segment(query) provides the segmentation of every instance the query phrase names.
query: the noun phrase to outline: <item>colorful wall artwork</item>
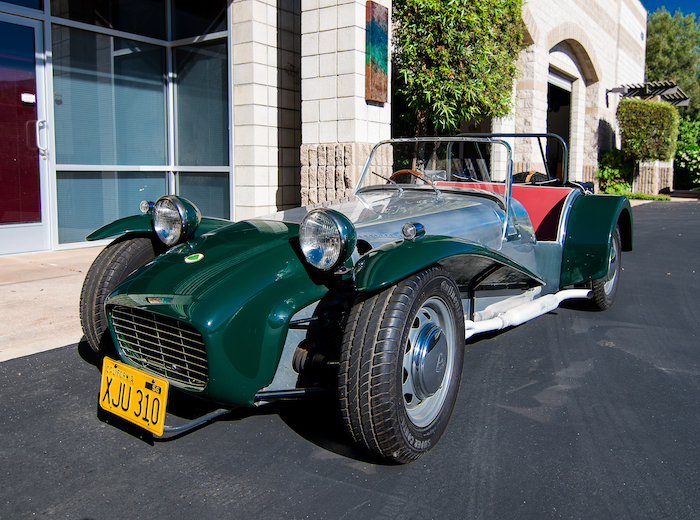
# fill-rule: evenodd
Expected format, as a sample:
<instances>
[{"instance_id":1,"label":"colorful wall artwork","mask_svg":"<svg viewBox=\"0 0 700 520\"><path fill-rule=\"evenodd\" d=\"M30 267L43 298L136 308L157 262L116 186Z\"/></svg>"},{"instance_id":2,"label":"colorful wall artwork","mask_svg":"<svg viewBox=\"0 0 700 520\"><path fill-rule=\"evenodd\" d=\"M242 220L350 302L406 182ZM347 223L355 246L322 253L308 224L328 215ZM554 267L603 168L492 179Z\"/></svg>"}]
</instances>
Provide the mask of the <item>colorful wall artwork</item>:
<instances>
[{"instance_id":1,"label":"colorful wall artwork","mask_svg":"<svg viewBox=\"0 0 700 520\"><path fill-rule=\"evenodd\" d=\"M381 103L387 102L388 80L388 9L373 1L367 1L366 6L366 100Z\"/></svg>"}]
</instances>

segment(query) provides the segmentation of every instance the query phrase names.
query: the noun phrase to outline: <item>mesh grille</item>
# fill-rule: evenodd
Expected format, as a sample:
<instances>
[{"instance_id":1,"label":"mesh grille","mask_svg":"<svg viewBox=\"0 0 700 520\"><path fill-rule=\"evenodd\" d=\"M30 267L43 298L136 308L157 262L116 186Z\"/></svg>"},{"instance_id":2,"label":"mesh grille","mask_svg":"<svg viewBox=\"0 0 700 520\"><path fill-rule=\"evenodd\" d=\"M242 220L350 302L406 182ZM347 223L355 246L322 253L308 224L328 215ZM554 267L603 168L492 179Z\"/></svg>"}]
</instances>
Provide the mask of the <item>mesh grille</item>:
<instances>
[{"instance_id":1,"label":"mesh grille","mask_svg":"<svg viewBox=\"0 0 700 520\"><path fill-rule=\"evenodd\" d=\"M199 389L204 389L208 380L208 369L206 351L201 335L193 328L177 320L139 309L119 306L111 308L112 323L123 356L147 371L166 378L176 386Z\"/></svg>"}]
</instances>

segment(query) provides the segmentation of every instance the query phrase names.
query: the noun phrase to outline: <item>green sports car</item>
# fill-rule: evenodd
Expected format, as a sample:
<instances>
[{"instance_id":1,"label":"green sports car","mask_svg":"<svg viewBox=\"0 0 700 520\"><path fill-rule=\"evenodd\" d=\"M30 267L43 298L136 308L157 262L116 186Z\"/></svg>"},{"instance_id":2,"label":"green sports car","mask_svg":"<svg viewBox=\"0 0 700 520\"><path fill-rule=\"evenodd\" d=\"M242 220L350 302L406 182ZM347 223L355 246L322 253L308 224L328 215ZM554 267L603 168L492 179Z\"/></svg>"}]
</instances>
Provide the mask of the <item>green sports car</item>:
<instances>
[{"instance_id":1,"label":"green sports car","mask_svg":"<svg viewBox=\"0 0 700 520\"><path fill-rule=\"evenodd\" d=\"M181 429L165 426L169 386L221 405L221 410L179 428L193 427L235 407L255 406L329 389L336 391L344 423L353 440L381 458L404 463L417 459L436 444L448 423L459 388L466 340L472 336L517 325L553 310L564 300L579 299L593 310L604 310L613 303L621 274L621 252L632 250L632 213L626 197L591 194L590 187L567 180L566 145L557 135L491 135L386 140L373 147L350 197L240 222L202 217L195 205L180 196L168 195L141 205L142 213L113 222L89 235L89 240L117 237L96 259L85 279L80 302L81 323L90 346L104 356L99 403L105 409L160 436ZM542 161L514 174L511 142L528 138L540 143ZM564 153L548 153L557 144Z\"/></svg>"}]
</instances>

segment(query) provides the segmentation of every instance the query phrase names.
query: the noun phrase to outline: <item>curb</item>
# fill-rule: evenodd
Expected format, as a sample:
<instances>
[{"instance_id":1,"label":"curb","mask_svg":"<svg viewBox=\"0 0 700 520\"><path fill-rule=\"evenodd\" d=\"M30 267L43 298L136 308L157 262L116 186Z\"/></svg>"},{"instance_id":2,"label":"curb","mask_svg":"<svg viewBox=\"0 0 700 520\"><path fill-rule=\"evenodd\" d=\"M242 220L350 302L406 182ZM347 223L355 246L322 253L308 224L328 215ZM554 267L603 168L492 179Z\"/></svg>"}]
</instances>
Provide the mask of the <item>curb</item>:
<instances>
[{"instance_id":1,"label":"curb","mask_svg":"<svg viewBox=\"0 0 700 520\"><path fill-rule=\"evenodd\" d=\"M7 361L55 349L77 344L83 339L83 334L65 336L61 338L53 339L33 344L10 347L0 351L0 362Z\"/></svg>"}]
</instances>

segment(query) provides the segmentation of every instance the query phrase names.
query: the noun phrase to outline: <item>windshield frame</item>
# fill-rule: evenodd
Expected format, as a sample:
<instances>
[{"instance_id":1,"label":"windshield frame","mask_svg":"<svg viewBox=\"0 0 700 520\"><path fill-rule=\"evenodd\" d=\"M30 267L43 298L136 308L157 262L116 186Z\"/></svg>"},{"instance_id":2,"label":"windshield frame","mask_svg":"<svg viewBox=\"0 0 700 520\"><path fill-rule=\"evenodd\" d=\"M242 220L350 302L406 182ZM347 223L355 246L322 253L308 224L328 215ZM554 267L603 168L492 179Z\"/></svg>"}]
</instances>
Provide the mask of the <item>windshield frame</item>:
<instances>
[{"instance_id":1,"label":"windshield frame","mask_svg":"<svg viewBox=\"0 0 700 520\"><path fill-rule=\"evenodd\" d=\"M462 142L483 143L503 146L506 150L506 164L505 187L505 213L501 237L501 242L504 243L507 239L508 224L512 214L511 201L513 177L513 153L510 144L502 138L491 136L484 136L470 137L461 135L456 136L421 137L391 139L378 142L372 149L364 164L362 170L353 190L353 195L357 196L361 190L375 185L362 186L365 176L369 174L371 168L371 164L377 150L382 146L397 144L424 143L447 143L447 164L451 165L451 156L453 144ZM405 187L395 184L399 189L399 197Z\"/></svg>"}]
</instances>

